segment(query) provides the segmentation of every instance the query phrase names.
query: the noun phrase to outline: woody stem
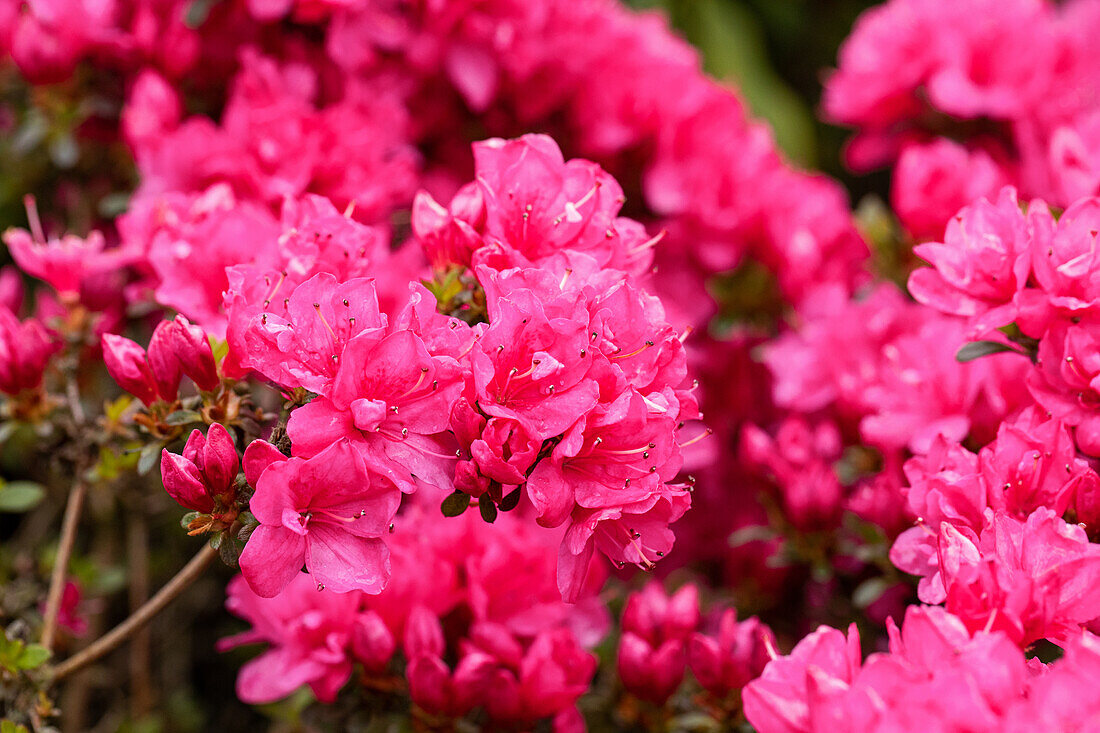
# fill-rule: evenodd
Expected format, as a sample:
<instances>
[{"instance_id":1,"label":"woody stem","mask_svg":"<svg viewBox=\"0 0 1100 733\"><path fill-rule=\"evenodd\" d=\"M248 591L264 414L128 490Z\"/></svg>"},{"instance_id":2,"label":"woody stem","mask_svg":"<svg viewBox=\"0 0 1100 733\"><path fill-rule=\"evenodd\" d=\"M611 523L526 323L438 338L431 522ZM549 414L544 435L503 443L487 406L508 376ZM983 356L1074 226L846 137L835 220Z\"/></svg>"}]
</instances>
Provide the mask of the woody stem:
<instances>
[{"instance_id":1,"label":"woody stem","mask_svg":"<svg viewBox=\"0 0 1100 733\"><path fill-rule=\"evenodd\" d=\"M52 648L68 567L76 537L76 532L83 503L87 490L87 484L79 477L70 491L63 519L61 535L51 577L45 608L41 644L48 649Z\"/></svg>"},{"instance_id":2,"label":"woody stem","mask_svg":"<svg viewBox=\"0 0 1100 733\"><path fill-rule=\"evenodd\" d=\"M209 544L205 543L196 555L166 584L150 599L112 630L79 652L58 665L53 669L53 680L57 681L67 677L94 662L115 649L148 623L205 572L218 554Z\"/></svg>"}]
</instances>

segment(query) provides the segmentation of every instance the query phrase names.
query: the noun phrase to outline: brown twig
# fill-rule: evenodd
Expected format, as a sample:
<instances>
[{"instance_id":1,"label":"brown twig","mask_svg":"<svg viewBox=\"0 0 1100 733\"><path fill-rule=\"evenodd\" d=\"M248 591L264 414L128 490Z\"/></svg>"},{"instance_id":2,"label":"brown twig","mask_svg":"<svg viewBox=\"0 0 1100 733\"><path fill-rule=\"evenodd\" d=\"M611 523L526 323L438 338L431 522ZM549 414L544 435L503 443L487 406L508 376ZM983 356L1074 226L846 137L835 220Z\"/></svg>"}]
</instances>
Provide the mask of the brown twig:
<instances>
[{"instance_id":1,"label":"brown twig","mask_svg":"<svg viewBox=\"0 0 1100 733\"><path fill-rule=\"evenodd\" d=\"M60 607L68 571L68 567L76 537L76 532L87 489L87 485L79 475L69 494L62 525L61 535L46 601L41 644L48 649L52 649Z\"/></svg>"},{"instance_id":2,"label":"brown twig","mask_svg":"<svg viewBox=\"0 0 1100 733\"><path fill-rule=\"evenodd\" d=\"M165 585L147 602L112 630L79 652L55 667L53 671L53 677L56 682L96 661L119 646L133 634L144 626L199 577L200 577L218 555L217 551L205 543L198 553Z\"/></svg>"}]
</instances>

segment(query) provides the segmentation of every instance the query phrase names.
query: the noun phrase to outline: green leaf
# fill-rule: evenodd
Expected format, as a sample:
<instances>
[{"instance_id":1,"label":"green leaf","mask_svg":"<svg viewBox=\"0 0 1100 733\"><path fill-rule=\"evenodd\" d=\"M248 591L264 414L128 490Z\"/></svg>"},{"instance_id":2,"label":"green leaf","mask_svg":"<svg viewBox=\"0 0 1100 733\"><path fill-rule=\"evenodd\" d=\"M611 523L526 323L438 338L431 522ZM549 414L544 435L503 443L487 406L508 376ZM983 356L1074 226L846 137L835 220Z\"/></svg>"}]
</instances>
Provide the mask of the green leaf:
<instances>
[{"instance_id":1,"label":"green leaf","mask_svg":"<svg viewBox=\"0 0 1100 733\"><path fill-rule=\"evenodd\" d=\"M137 466L138 474L143 476L148 474L157 463L162 449L159 443L145 445L141 451Z\"/></svg>"},{"instance_id":2,"label":"green leaf","mask_svg":"<svg viewBox=\"0 0 1100 733\"><path fill-rule=\"evenodd\" d=\"M45 488L38 484L26 481L18 481L5 484L0 488L0 512L22 513L31 510L41 502L45 496Z\"/></svg>"},{"instance_id":3,"label":"green leaf","mask_svg":"<svg viewBox=\"0 0 1100 733\"><path fill-rule=\"evenodd\" d=\"M444 499L441 505L441 510L444 516L449 517L455 517L460 515L469 507L471 496L462 492L457 490Z\"/></svg>"},{"instance_id":4,"label":"green leaf","mask_svg":"<svg viewBox=\"0 0 1100 733\"><path fill-rule=\"evenodd\" d=\"M498 513L497 507L487 496L483 496L479 501L479 509L481 516L486 523L493 523L497 517Z\"/></svg>"},{"instance_id":5,"label":"green leaf","mask_svg":"<svg viewBox=\"0 0 1100 733\"><path fill-rule=\"evenodd\" d=\"M731 533L728 538L728 544L732 547L736 547L757 541L770 541L776 537L775 531L769 527L762 525L751 525L741 528Z\"/></svg>"},{"instance_id":6,"label":"green leaf","mask_svg":"<svg viewBox=\"0 0 1100 733\"><path fill-rule=\"evenodd\" d=\"M859 584L853 592L852 601L857 608L866 608L880 598L885 591L889 589L890 585L883 577L873 577Z\"/></svg>"},{"instance_id":7,"label":"green leaf","mask_svg":"<svg viewBox=\"0 0 1100 733\"><path fill-rule=\"evenodd\" d=\"M960 348L956 354L956 360L961 363L968 362L985 356L1003 352L1016 352L1017 350L1005 344L993 341L978 341L965 344Z\"/></svg>"},{"instance_id":8,"label":"green leaf","mask_svg":"<svg viewBox=\"0 0 1100 733\"><path fill-rule=\"evenodd\" d=\"M192 521L199 517L202 513L197 511L193 511L188 513L187 513L181 518L180 523L181 527L188 530L190 525Z\"/></svg>"},{"instance_id":9,"label":"green leaf","mask_svg":"<svg viewBox=\"0 0 1100 733\"><path fill-rule=\"evenodd\" d=\"M109 422L118 422L122 417L125 411L133 403L133 398L129 395L123 395L111 402L105 404L105 415Z\"/></svg>"},{"instance_id":10,"label":"green leaf","mask_svg":"<svg viewBox=\"0 0 1100 733\"><path fill-rule=\"evenodd\" d=\"M178 410L171 413L164 418L164 423L171 426L181 426L202 421L202 417L199 412L191 410Z\"/></svg>"},{"instance_id":11,"label":"green leaf","mask_svg":"<svg viewBox=\"0 0 1100 733\"><path fill-rule=\"evenodd\" d=\"M499 505L499 510L506 512L513 510L517 507L521 496L521 487L518 487L511 492L503 497Z\"/></svg>"},{"instance_id":12,"label":"green leaf","mask_svg":"<svg viewBox=\"0 0 1100 733\"><path fill-rule=\"evenodd\" d=\"M229 536L228 532L224 532L225 536L218 549L220 557L225 564L232 568L237 568L239 564L239 560L243 544L234 538Z\"/></svg>"},{"instance_id":13,"label":"green leaf","mask_svg":"<svg viewBox=\"0 0 1100 733\"><path fill-rule=\"evenodd\" d=\"M16 663L22 669L27 670L37 668L46 662L50 658L51 653L46 647L36 644L29 644L21 653Z\"/></svg>"}]
</instances>

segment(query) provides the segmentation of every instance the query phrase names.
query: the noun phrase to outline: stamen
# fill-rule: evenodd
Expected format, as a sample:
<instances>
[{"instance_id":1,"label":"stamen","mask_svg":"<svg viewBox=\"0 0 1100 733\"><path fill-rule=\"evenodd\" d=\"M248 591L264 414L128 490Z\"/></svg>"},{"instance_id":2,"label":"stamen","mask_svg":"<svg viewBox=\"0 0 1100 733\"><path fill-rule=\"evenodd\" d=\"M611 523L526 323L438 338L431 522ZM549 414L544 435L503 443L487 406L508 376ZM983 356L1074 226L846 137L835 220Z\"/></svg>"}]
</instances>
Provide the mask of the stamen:
<instances>
[{"instance_id":1,"label":"stamen","mask_svg":"<svg viewBox=\"0 0 1100 733\"><path fill-rule=\"evenodd\" d=\"M314 302L313 306L319 318L332 338L334 343L338 340L337 336L322 314L320 303Z\"/></svg>"},{"instance_id":2,"label":"stamen","mask_svg":"<svg viewBox=\"0 0 1100 733\"><path fill-rule=\"evenodd\" d=\"M427 367L422 367L419 377L415 384L409 389L402 394L395 398L395 401L403 399L417 390L423 382L425 376L429 370Z\"/></svg>"},{"instance_id":3,"label":"stamen","mask_svg":"<svg viewBox=\"0 0 1100 733\"><path fill-rule=\"evenodd\" d=\"M696 443L700 441L713 434L713 429L706 427L703 433L687 441L679 444L681 448L687 447Z\"/></svg>"},{"instance_id":4,"label":"stamen","mask_svg":"<svg viewBox=\"0 0 1100 733\"><path fill-rule=\"evenodd\" d=\"M23 199L28 219L29 227L36 242L43 245L47 242L42 225L40 220L35 197L30 194L26 194Z\"/></svg>"},{"instance_id":5,"label":"stamen","mask_svg":"<svg viewBox=\"0 0 1100 733\"><path fill-rule=\"evenodd\" d=\"M612 359L622 359L629 358L641 353L654 345L654 341L647 340L643 346L634 351L627 354L621 354L617 352L608 358ZM619 351L621 351L620 347Z\"/></svg>"},{"instance_id":6,"label":"stamen","mask_svg":"<svg viewBox=\"0 0 1100 733\"><path fill-rule=\"evenodd\" d=\"M272 290L267 296L264 301L264 308L269 307L271 299L274 297L281 287L287 276L287 272L285 271L280 273L279 279Z\"/></svg>"}]
</instances>

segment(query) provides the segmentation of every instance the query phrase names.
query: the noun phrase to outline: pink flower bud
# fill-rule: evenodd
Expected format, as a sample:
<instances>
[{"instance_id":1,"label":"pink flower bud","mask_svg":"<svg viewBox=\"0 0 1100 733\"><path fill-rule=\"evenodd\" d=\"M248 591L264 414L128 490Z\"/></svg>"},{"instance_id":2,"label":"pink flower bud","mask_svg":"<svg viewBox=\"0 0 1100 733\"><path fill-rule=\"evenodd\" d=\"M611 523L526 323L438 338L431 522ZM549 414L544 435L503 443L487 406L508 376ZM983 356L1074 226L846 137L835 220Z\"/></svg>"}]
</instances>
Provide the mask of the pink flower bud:
<instances>
[{"instance_id":1,"label":"pink flower bud","mask_svg":"<svg viewBox=\"0 0 1100 733\"><path fill-rule=\"evenodd\" d=\"M690 641L688 653L691 669L702 686L713 694L720 697L734 690L740 689L758 676L769 661L768 644L775 648L774 637L769 628L754 617L741 622L737 622L735 610L729 609L722 614L717 637L696 633Z\"/></svg>"},{"instance_id":2,"label":"pink flower bud","mask_svg":"<svg viewBox=\"0 0 1100 733\"><path fill-rule=\"evenodd\" d=\"M15 315L20 311L24 298L24 290L22 280L17 269L11 265L0 268L0 306L5 307Z\"/></svg>"},{"instance_id":3,"label":"pink flower bud","mask_svg":"<svg viewBox=\"0 0 1100 733\"><path fill-rule=\"evenodd\" d=\"M428 712L438 714L446 713L451 708L454 695L454 684L448 668L438 656L417 656L410 661L406 669L410 697L414 703Z\"/></svg>"},{"instance_id":4,"label":"pink flower bud","mask_svg":"<svg viewBox=\"0 0 1100 733\"><path fill-rule=\"evenodd\" d=\"M171 453L164 449L162 453L161 470L163 484L170 496L180 505L192 510L207 513L213 511L214 503L205 486L202 475L198 467L184 456Z\"/></svg>"},{"instance_id":5,"label":"pink flower bud","mask_svg":"<svg viewBox=\"0 0 1100 733\"><path fill-rule=\"evenodd\" d=\"M371 673L380 673L384 671L395 650L395 641L393 635L376 612L368 610L358 616L352 631L352 651L356 659Z\"/></svg>"},{"instance_id":6,"label":"pink flower bud","mask_svg":"<svg viewBox=\"0 0 1100 733\"><path fill-rule=\"evenodd\" d=\"M1100 530L1100 479L1095 472L1089 471L1081 475L1075 491L1075 506L1077 522L1083 523L1089 535L1095 537Z\"/></svg>"},{"instance_id":7,"label":"pink flower bud","mask_svg":"<svg viewBox=\"0 0 1100 733\"><path fill-rule=\"evenodd\" d=\"M205 443L201 449L197 463L213 496L222 493L231 487L236 478L239 467L239 461L234 441L226 428L219 423L211 425L205 438ZM192 437L197 433L202 434L196 430Z\"/></svg>"},{"instance_id":8,"label":"pink flower bud","mask_svg":"<svg viewBox=\"0 0 1100 733\"><path fill-rule=\"evenodd\" d=\"M159 400L157 385L147 361L144 349L130 339L113 334L104 334L102 341L104 359L106 367L110 375L123 389L137 397L147 405L151 405Z\"/></svg>"},{"instance_id":9,"label":"pink flower bud","mask_svg":"<svg viewBox=\"0 0 1100 733\"><path fill-rule=\"evenodd\" d=\"M671 597L667 597L659 581L652 581L641 591L630 596L623 613L622 624L623 631L630 631L647 640L655 646L668 639L685 640L695 629L699 623L698 592L694 585L686 585Z\"/></svg>"},{"instance_id":10,"label":"pink flower bud","mask_svg":"<svg viewBox=\"0 0 1100 733\"><path fill-rule=\"evenodd\" d=\"M445 648L445 642L441 625L439 619L433 613L422 606L417 606L410 612L406 625L404 639L404 650L407 657L411 659L419 656L428 656L441 657Z\"/></svg>"},{"instance_id":11,"label":"pink flower bud","mask_svg":"<svg viewBox=\"0 0 1100 733\"><path fill-rule=\"evenodd\" d=\"M631 632L625 632L622 637L619 650L618 663L619 676L627 690L639 698L661 705L673 694L682 680L685 668L685 654L684 643L679 640L669 640L655 650L646 640Z\"/></svg>"},{"instance_id":12,"label":"pink flower bud","mask_svg":"<svg viewBox=\"0 0 1100 733\"><path fill-rule=\"evenodd\" d=\"M211 391L219 385L220 381L211 347L203 329L190 323L184 316L176 316L170 336L173 351L184 374L193 380L200 390Z\"/></svg>"},{"instance_id":13,"label":"pink flower bud","mask_svg":"<svg viewBox=\"0 0 1100 733\"><path fill-rule=\"evenodd\" d=\"M176 356L173 335L174 323L170 321L161 321L154 330L149 343L147 361L159 394L162 399L170 402L176 399L182 374L179 361Z\"/></svg>"},{"instance_id":14,"label":"pink flower bud","mask_svg":"<svg viewBox=\"0 0 1100 733\"><path fill-rule=\"evenodd\" d=\"M205 437L198 428L191 433L180 456L166 451L162 452L162 479L169 494L180 504L198 511L208 512L213 510L215 505L214 498L221 496L223 501L231 501L239 463L233 439L221 424L213 424Z\"/></svg>"}]
</instances>

